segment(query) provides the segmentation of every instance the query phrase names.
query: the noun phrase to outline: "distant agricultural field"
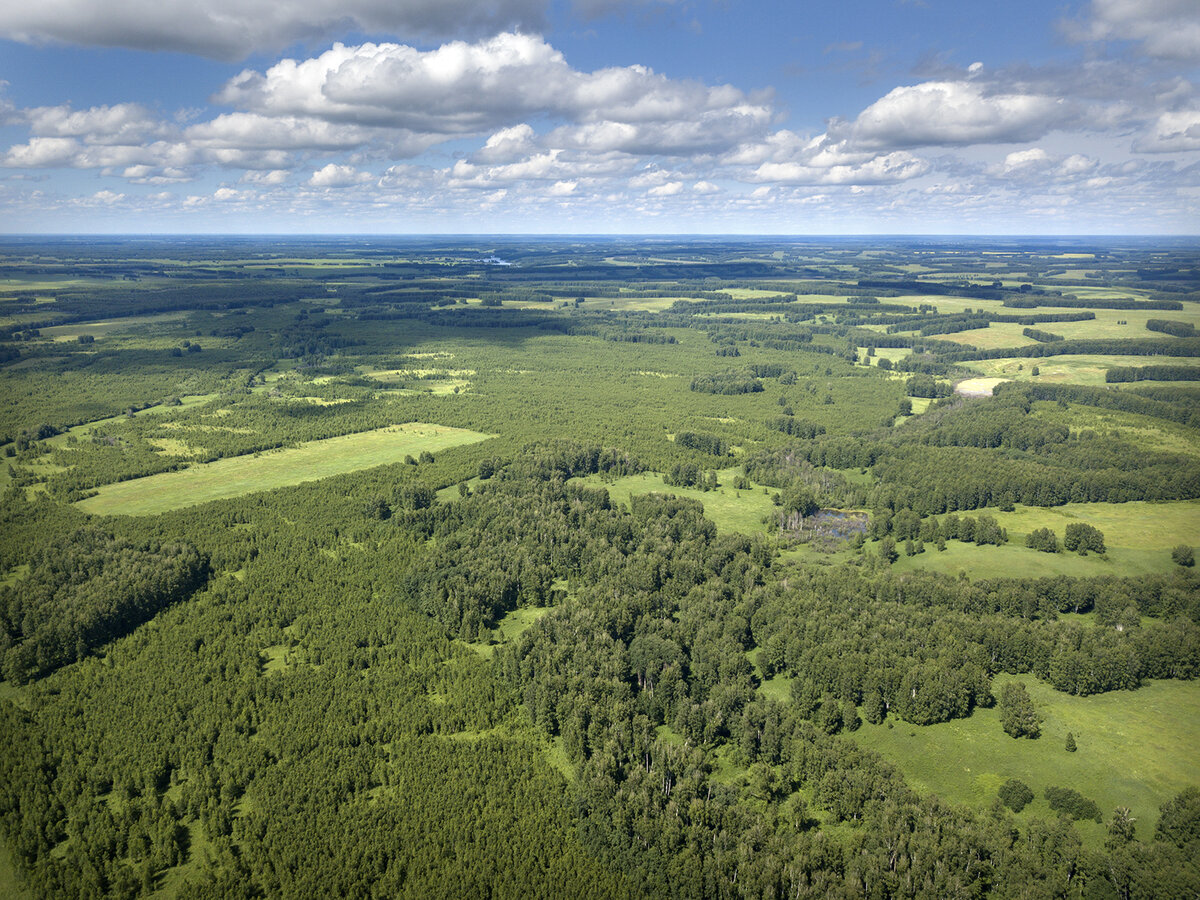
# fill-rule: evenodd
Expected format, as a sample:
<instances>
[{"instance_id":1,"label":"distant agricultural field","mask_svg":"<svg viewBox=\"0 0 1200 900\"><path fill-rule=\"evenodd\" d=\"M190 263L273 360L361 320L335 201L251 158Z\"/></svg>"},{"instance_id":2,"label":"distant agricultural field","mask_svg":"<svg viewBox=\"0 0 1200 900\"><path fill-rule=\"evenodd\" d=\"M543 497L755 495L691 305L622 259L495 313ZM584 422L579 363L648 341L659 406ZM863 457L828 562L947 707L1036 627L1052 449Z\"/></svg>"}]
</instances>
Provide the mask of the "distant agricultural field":
<instances>
[{"instance_id":1,"label":"distant agricultural field","mask_svg":"<svg viewBox=\"0 0 1200 900\"><path fill-rule=\"evenodd\" d=\"M1197 359L1185 357L1110 355L1062 355L1037 358L1007 358L969 361L960 364L964 367L972 369L988 377L1001 377L1023 381L1035 380L1041 383L1067 383L1098 386L1106 385L1105 374L1108 368L1155 365L1194 366ZM1036 377L1031 374L1034 367L1040 371ZM1150 332L1144 332L1138 337L1143 337Z\"/></svg>"},{"instance_id":2,"label":"distant agricultural field","mask_svg":"<svg viewBox=\"0 0 1200 900\"><path fill-rule=\"evenodd\" d=\"M186 312L175 312L141 316L116 318L90 322L53 326L40 329L41 336L58 341L72 341L82 335L103 336L149 325L174 323L186 319L190 313Z\"/></svg>"},{"instance_id":3,"label":"distant agricultural field","mask_svg":"<svg viewBox=\"0 0 1200 900\"><path fill-rule=\"evenodd\" d=\"M141 478L102 487L98 494L77 504L86 512L104 515L149 515L257 491L268 490L405 460L424 451L432 453L488 439L488 435L468 430L423 423L408 423L306 443L293 448L223 459L181 470Z\"/></svg>"}]
</instances>

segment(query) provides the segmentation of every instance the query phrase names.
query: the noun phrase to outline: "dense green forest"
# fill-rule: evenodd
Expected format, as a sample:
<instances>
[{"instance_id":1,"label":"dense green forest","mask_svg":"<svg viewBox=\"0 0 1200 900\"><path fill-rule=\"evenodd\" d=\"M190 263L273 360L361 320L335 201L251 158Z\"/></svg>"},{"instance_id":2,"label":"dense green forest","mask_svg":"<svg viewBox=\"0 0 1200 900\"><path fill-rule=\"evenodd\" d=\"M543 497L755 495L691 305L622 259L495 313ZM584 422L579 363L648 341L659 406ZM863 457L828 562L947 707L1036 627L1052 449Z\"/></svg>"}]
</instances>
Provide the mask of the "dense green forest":
<instances>
[{"instance_id":1,"label":"dense green forest","mask_svg":"<svg viewBox=\"0 0 1200 900\"><path fill-rule=\"evenodd\" d=\"M1200 584L1192 560L1200 537L1200 393L1190 385L1200 311L1200 249L1185 241L453 239L12 239L0 242L0 882L28 897L1200 897Z\"/></svg>"}]
</instances>

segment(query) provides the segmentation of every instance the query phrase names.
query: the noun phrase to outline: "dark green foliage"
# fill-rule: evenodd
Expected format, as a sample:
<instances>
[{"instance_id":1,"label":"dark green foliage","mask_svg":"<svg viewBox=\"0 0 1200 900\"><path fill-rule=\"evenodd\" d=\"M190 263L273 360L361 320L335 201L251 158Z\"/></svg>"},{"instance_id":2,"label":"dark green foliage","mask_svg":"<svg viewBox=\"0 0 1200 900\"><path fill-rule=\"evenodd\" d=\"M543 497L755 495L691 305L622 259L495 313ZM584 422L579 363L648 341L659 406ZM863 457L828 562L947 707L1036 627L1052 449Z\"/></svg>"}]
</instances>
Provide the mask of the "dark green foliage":
<instances>
[{"instance_id":1,"label":"dark green foliage","mask_svg":"<svg viewBox=\"0 0 1200 900\"><path fill-rule=\"evenodd\" d=\"M906 391L910 396L926 398L940 398L950 396L953 392L950 383L939 381L929 375L915 375L906 380Z\"/></svg>"},{"instance_id":2,"label":"dark green foliage","mask_svg":"<svg viewBox=\"0 0 1200 900\"><path fill-rule=\"evenodd\" d=\"M1083 523L1071 523L1066 526L1063 543L1064 549L1069 552L1077 552L1084 556L1089 551L1103 554L1106 550L1103 533L1093 526Z\"/></svg>"},{"instance_id":3,"label":"dark green foliage","mask_svg":"<svg viewBox=\"0 0 1200 900\"><path fill-rule=\"evenodd\" d=\"M896 546L895 540L890 536L882 539L880 543L878 552L880 559L889 564L895 562L899 556Z\"/></svg>"},{"instance_id":4,"label":"dark green foliage","mask_svg":"<svg viewBox=\"0 0 1200 900\"><path fill-rule=\"evenodd\" d=\"M788 414L769 421L769 425L775 430L791 436L806 439L811 439L826 432L825 426L802 419L797 419Z\"/></svg>"},{"instance_id":5,"label":"dark green foliage","mask_svg":"<svg viewBox=\"0 0 1200 900\"><path fill-rule=\"evenodd\" d=\"M1055 553L1059 551L1059 544L1057 536L1050 528L1039 528L1029 533L1026 538L1026 547L1044 552Z\"/></svg>"},{"instance_id":6,"label":"dark green foliage","mask_svg":"<svg viewBox=\"0 0 1200 900\"><path fill-rule=\"evenodd\" d=\"M1050 343L1064 340L1063 335L1058 334L1030 327L1027 327L1022 330L1023 335L1037 341L1044 343Z\"/></svg>"},{"instance_id":7,"label":"dark green foliage","mask_svg":"<svg viewBox=\"0 0 1200 900\"><path fill-rule=\"evenodd\" d=\"M1085 797L1074 789L1050 786L1045 789L1045 796L1052 810L1075 820L1091 820L1098 823L1102 821L1101 813L1095 802Z\"/></svg>"},{"instance_id":8,"label":"dark green foliage","mask_svg":"<svg viewBox=\"0 0 1200 900\"><path fill-rule=\"evenodd\" d=\"M683 431L675 434L675 443L679 446L716 456L724 456L728 454L729 450L728 442L724 439L712 434Z\"/></svg>"},{"instance_id":9,"label":"dark green foliage","mask_svg":"<svg viewBox=\"0 0 1200 900\"><path fill-rule=\"evenodd\" d=\"M1066 752L1073 753L1077 751L1077 745L1072 733L1069 731L1066 738L1065 747Z\"/></svg>"},{"instance_id":10,"label":"dark green foliage","mask_svg":"<svg viewBox=\"0 0 1200 900\"><path fill-rule=\"evenodd\" d=\"M1126 367L1115 367L1107 369L1105 373L1105 382L1110 383L1122 383L1142 381L1200 381L1200 367L1196 366L1176 365L1158 365L1156 366Z\"/></svg>"},{"instance_id":11,"label":"dark green foliage","mask_svg":"<svg viewBox=\"0 0 1200 900\"><path fill-rule=\"evenodd\" d=\"M1017 779L1008 779L998 790L999 799L1014 812L1019 813L1034 799L1034 794L1028 785Z\"/></svg>"},{"instance_id":12,"label":"dark green foliage","mask_svg":"<svg viewBox=\"0 0 1200 900\"><path fill-rule=\"evenodd\" d=\"M1177 565L1186 568L1190 568L1194 566L1194 551L1191 546L1182 544L1172 548L1172 560Z\"/></svg>"},{"instance_id":13,"label":"dark green foliage","mask_svg":"<svg viewBox=\"0 0 1200 900\"><path fill-rule=\"evenodd\" d=\"M1002 687L999 698L1000 719L1003 730L1013 738L1025 737L1035 739L1040 736L1041 719L1022 682L1009 682Z\"/></svg>"},{"instance_id":14,"label":"dark green foliage","mask_svg":"<svg viewBox=\"0 0 1200 900\"><path fill-rule=\"evenodd\" d=\"M1146 329L1167 334L1177 337L1190 337L1195 335L1195 328L1191 323L1169 320L1151 318L1146 321Z\"/></svg>"},{"instance_id":15,"label":"dark green foliage","mask_svg":"<svg viewBox=\"0 0 1200 900\"><path fill-rule=\"evenodd\" d=\"M30 572L13 586L0 587L0 649L4 650L3 669L6 678L18 685L82 658L93 650L136 627L168 605L184 599L203 584L208 574L207 561L190 544L134 545L95 528L83 528L68 536L65 542L29 559Z\"/></svg>"},{"instance_id":16,"label":"dark green foliage","mask_svg":"<svg viewBox=\"0 0 1200 900\"><path fill-rule=\"evenodd\" d=\"M812 491L801 483L796 483L784 490L781 496L781 507L785 513L794 511L803 517L813 516L821 507Z\"/></svg>"},{"instance_id":17,"label":"dark green foliage","mask_svg":"<svg viewBox=\"0 0 1200 900\"><path fill-rule=\"evenodd\" d=\"M711 394L734 395L761 392L763 388L762 382L749 373L727 373L697 376L691 380L690 387L692 391Z\"/></svg>"},{"instance_id":18,"label":"dark green foliage","mask_svg":"<svg viewBox=\"0 0 1200 900\"><path fill-rule=\"evenodd\" d=\"M1155 832L1155 839L1182 849L1190 845L1200 843L1200 788L1190 787L1185 789L1163 807Z\"/></svg>"}]
</instances>

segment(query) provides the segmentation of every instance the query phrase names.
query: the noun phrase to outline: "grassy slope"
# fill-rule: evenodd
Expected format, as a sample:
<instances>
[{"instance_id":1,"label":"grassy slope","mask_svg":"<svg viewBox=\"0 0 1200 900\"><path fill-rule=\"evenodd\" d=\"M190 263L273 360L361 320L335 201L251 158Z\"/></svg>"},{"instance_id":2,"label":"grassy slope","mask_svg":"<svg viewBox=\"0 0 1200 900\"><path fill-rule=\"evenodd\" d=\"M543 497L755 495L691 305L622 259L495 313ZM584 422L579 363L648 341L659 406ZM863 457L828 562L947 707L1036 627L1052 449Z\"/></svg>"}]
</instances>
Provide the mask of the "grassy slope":
<instances>
[{"instance_id":1,"label":"grassy slope","mask_svg":"<svg viewBox=\"0 0 1200 900\"><path fill-rule=\"evenodd\" d=\"M1018 778L1033 788L1036 798L1018 819L1054 816L1042 794L1047 786L1071 787L1097 802L1107 821L1116 805L1129 805L1138 821L1139 838L1151 838L1160 806L1186 786L1200 784L1194 749L1200 745L1200 682L1161 681L1148 683L1135 692L1115 692L1081 699L1060 693L1026 675L1022 680L1044 718L1040 739L1011 739L1001 730L997 709L978 710L969 718L922 728L893 720L893 727L866 724L852 736L858 743L877 751L900 767L914 789L983 810L990 806L1000 785L1009 778ZM1078 826L1083 837L1096 846L1103 841L1103 827L1086 821ZM1073 733L1079 749L1075 754L1064 751L1066 733ZM1005 681L1018 679L1001 674L992 688L995 693Z\"/></svg>"},{"instance_id":2,"label":"grassy slope","mask_svg":"<svg viewBox=\"0 0 1200 900\"><path fill-rule=\"evenodd\" d=\"M305 443L295 448L224 459L178 471L141 478L103 487L97 495L81 502L79 506L88 513L147 515L260 490L267 490L376 466L402 461L406 455L416 455L425 450L434 452L483 440L489 436L472 431L420 423L410 423L376 430Z\"/></svg>"}]
</instances>

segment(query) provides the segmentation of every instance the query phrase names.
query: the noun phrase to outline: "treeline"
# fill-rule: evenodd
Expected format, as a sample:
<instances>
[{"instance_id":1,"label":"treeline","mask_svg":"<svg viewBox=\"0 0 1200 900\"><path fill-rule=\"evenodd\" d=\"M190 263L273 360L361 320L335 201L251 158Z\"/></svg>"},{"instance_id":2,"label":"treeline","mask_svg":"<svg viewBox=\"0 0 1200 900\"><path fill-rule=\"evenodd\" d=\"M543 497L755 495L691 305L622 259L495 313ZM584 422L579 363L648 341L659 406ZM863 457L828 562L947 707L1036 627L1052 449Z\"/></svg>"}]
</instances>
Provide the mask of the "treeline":
<instances>
[{"instance_id":1,"label":"treeline","mask_svg":"<svg viewBox=\"0 0 1200 900\"><path fill-rule=\"evenodd\" d=\"M1139 300L1132 298L1101 298L1097 297L1083 298L1056 295L1042 296L1019 294L1020 295L1007 294L1003 300L1004 306L1019 308L1053 307L1131 310L1180 310L1184 307L1180 301L1167 299L1149 300Z\"/></svg>"},{"instance_id":2,"label":"treeline","mask_svg":"<svg viewBox=\"0 0 1200 900\"><path fill-rule=\"evenodd\" d=\"M1111 409L1139 414L1200 428L1200 412L1195 403L1197 397L1187 387L1139 387L1136 392L1081 385L1033 383L1021 384L1011 382L1000 384L994 394L999 397L1018 392L1031 400L1052 401L1065 403L1076 402L1105 409Z\"/></svg>"},{"instance_id":3,"label":"treeline","mask_svg":"<svg viewBox=\"0 0 1200 900\"><path fill-rule=\"evenodd\" d=\"M1177 337L1191 337L1195 335L1195 327L1190 323L1171 320L1155 319L1147 319L1146 326L1148 330L1165 333Z\"/></svg>"},{"instance_id":4,"label":"treeline","mask_svg":"<svg viewBox=\"0 0 1200 900\"><path fill-rule=\"evenodd\" d=\"M1066 340L1063 335L1058 334L1030 327L1027 327L1022 330L1023 335L1037 341L1044 343L1049 343Z\"/></svg>"},{"instance_id":5,"label":"treeline","mask_svg":"<svg viewBox=\"0 0 1200 900\"><path fill-rule=\"evenodd\" d=\"M1123 355L1152 356L1158 355L1191 357L1200 356L1200 338L1169 338L1165 339L1136 339L1128 340L1094 339L1067 340L1046 344L1039 344L1016 347L971 350L939 353L939 360L949 363L965 361L1019 357L1034 358L1070 354Z\"/></svg>"},{"instance_id":6,"label":"treeline","mask_svg":"<svg viewBox=\"0 0 1200 900\"><path fill-rule=\"evenodd\" d=\"M1121 383L1143 381L1195 381L1200 380L1200 367L1196 366L1160 365L1156 366L1130 367L1113 367L1106 369L1105 378L1106 383Z\"/></svg>"}]
</instances>

